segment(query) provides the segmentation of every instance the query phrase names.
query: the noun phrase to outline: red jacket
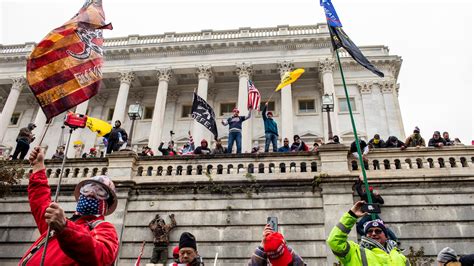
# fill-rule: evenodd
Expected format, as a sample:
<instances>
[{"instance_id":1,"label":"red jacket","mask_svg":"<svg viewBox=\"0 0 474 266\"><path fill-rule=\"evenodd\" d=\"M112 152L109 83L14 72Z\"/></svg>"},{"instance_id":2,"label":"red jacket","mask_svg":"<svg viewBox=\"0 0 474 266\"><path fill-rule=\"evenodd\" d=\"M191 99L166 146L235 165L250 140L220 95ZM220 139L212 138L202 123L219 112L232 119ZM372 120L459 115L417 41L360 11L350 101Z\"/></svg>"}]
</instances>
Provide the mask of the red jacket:
<instances>
[{"instance_id":1,"label":"red jacket","mask_svg":"<svg viewBox=\"0 0 474 266\"><path fill-rule=\"evenodd\" d=\"M44 265L112 265L118 253L118 237L114 226L108 222L100 222L91 230L91 224L95 221L100 220L104 220L104 216L84 216L75 221L67 220L65 229L58 234L53 235L49 240ZM19 265L23 265L25 259L27 265L39 265L40 263L43 251L43 244L37 251L30 255L30 251L45 238L48 226L44 218L44 214L51 201L50 193L51 193L47 178L44 169L35 173L31 174L28 187L28 194L31 210L41 235L36 241L28 250L21 260Z\"/></svg>"}]
</instances>

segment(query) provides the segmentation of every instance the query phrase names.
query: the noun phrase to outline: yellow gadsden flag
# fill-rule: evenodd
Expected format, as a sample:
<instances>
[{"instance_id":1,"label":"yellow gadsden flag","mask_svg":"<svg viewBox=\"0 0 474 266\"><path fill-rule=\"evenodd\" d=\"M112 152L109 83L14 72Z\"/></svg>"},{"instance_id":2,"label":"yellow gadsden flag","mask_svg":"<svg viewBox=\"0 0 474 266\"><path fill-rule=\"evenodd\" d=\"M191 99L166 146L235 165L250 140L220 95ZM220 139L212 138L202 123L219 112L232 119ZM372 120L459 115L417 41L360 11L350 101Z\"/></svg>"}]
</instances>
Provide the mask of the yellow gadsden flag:
<instances>
[{"instance_id":1,"label":"yellow gadsden flag","mask_svg":"<svg viewBox=\"0 0 474 266\"><path fill-rule=\"evenodd\" d=\"M107 122L96 118L90 117L88 117L87 120L86 125L91 131L96 132L98 136L104 136L109 133L112 129L112 125L111 125Z\"/></svg>"},{"instance_id":2,"label":"yellow gadsden flag","mask_svg":"<svg viewBox=\"0 0 474 266\"><path fill-rule=\"evenodd\" d=\"M286 86L294 82L305 72L304 69L300 68L290 72L286 72L282 78L280 83L275 90L275 92L279 91L280 90Z\"/></svg>"}]
</instances>

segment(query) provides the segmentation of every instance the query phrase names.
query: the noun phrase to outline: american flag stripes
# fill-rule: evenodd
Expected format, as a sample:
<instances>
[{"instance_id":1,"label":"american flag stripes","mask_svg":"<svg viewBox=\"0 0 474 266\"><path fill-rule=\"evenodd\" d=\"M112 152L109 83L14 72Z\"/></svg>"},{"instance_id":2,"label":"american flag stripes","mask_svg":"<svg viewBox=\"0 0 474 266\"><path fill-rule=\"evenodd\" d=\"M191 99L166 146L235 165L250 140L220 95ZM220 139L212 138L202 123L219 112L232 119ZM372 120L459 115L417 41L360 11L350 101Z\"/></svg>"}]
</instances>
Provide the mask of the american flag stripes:
<instances>
[{"instance_id":1,"label":"american flag stripes","mask_svg":"<svg viewBox=\"0 0 474 266\"><path fill-rule=\"evenodd\" d=\"M249 80L248 83L248 109L251 109L259 111L260 105L261 97L260 93L251 80Z\"/></svg>"},{"instance_id":2,"label":"american flag stripes","mask_svg":"<svg viewBox=\"0 0 474 266\"><path fill-rule=\"evenodd\" d=\"M44 112L48 120L57 115L91 98L98 92L102 77L103 51L102 46L103 42L102 29L112 29L111 25L105 23L105 18L101 0L86 0L85 4L74 17L63 25L51 31L34 49L27 61L27 78L29 86Z\"/></svg>"}]
</instances>

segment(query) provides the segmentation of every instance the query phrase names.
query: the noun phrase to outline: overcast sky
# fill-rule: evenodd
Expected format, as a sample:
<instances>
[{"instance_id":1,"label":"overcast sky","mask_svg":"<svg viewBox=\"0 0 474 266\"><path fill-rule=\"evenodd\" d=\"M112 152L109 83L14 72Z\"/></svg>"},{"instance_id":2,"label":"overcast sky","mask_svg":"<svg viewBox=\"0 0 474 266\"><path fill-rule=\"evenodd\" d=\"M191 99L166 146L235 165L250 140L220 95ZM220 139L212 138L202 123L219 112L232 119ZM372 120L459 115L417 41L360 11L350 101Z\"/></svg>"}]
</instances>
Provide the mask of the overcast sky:
<instances>
[{"instance_id":1,"label":"overcast sky","mask_svg":"<svg viewBox=\"0 0 474 266\"><path fill-rule=\"evenodd\" d=\"M429 0L400 0L394 1L372 0L332 0L346 32L357 45L387 45L390 49L390 54L402 56L403 62L398 81L400 85L399 99L406 132L408 136L415 126L419 126L427 142L434 130L449 131L452 138L459 137L463 143L468 144L474 139L473 120L474 116L473 75L473 17L474 6L471 0L451 0L447 1ZM244 27L273 27L279 25L305 25L325 22L323 11L319 4L319 0L219 0L212 1L170 0L166 1L154 0L135 0L131 1L115 0L103 0L107 21L113 22L114 31L104 31L105 38L138 34L142 35L159 34L166 32L191 32L206 29L220 30ZM79 10L85 0L0 0L0 44L19 44L27 42L38 42L51 30L63 24Z\"/></svg>"}]
</instances>

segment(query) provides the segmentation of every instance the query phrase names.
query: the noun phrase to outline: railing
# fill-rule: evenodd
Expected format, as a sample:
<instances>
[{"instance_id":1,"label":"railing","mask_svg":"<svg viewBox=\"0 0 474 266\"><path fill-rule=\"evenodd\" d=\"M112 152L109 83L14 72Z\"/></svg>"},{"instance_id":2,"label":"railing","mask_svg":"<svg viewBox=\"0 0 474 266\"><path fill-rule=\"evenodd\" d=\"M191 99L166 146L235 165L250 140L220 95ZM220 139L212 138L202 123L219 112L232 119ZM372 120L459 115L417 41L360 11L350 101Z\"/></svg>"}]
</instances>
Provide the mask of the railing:
<instances>
[{"instance_id":1,"label":"railing","mask_svg":"<svg viewBox=\"0 0 474 266\"><path fill-rule=\"evenodd\" d=\"M104 158L92 158L87 159L68 159L64 170L64 174L63 178L87 178L92 176L101 175L106 175L108 171L108 160ZM45 162L47 170L46 169L46 174L48 178L59 178L61 170L61 160L46 160ZM26 164L22 166L24 170L22 177L23 179L27 179L32 170L29 165Z\"/></svg>"},{"instance_id":2,"label":"railing","mask_svg":"<svg viewBox=\"0 0 474 266\"><path fill-rule=\"evenodd\" d=\"M474 151L473 146L453 146L449 147L437 148L432 147L422 148L408 148L402 152L398 149L377 149L367 155L368 161L366 169L370 171L391 171L420 169L425 169L460 168L468 168L474 166ZM349 155L349 168L353 171L358 170L360 166L359 162Z\"/></svg>"}]
</instances>

